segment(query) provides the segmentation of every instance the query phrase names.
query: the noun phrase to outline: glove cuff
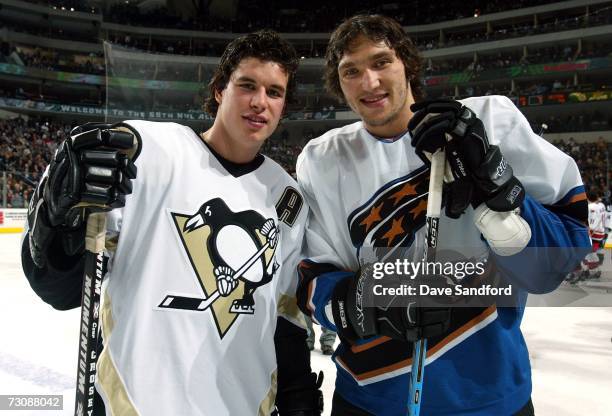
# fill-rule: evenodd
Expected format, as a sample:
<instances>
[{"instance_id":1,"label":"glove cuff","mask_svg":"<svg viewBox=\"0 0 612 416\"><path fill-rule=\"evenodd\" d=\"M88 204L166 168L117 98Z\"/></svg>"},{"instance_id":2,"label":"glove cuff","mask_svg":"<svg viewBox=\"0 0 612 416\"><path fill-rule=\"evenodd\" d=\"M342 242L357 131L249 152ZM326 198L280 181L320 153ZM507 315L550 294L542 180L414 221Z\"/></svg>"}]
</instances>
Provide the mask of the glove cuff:
<instances>
[{"instance_id":1,"label":"glove cuff","mask_svg":"<svg viewBox=\"0 0 612 416\"><path fill-rule=\"evenodd\" d=\"M57 230L49 225L46 205L42 199L35 198L31 203L34 207L33 211L29 212L28 219L28 234L30 254L35 265L39 268L44 268L47 263L47 250L57 233Z\"/></svg>"},{"instance_id":2,"label":"glove cuff","mask_svg":"<svg viewBox=\"0 0 612 416\"><path fill-rule=\"evenodd\" d=\"M357 277L355 276L344 279L337 283L332 294L331 303L332 314L335 326L340 337L348 340L353 341L359 338L357 334L353 328L349 319L348 312L347 298L348 298L351 281Z\"/></svg>"},{"instance_id":3,"label":"glove cuff","mask_svg":"<svg viewBox=\"0 0 612 416\"><path fill-rule=\"evenodd\" d=\"M277 394L276 401L276 406L280 416L319 416L323 410L323 396L320 388L323 381L323 373L319 372L318 376L314 373L307 374L295 381Z\"/></svg>"},{"instance_id":4,"label":"glove cuff","mask_svg":"<svg viewBox=\"0 0 612 416\"><path fill-rule=\"evenodd\" d=\"M512 211L520 207L525 198L525 191L523 185L516 177L512 176L504 186L494 195L486 200L486 205L494 211L501 212L507 212Z\"/></svg>"},{"instance_id":5,"label":"glove cuff","mask_svg":"<svg viewBox=\"0 0 612 416\"><path fill-rule=\"evenodd\" d=\"M503 212L511 211L519 207L523 201L525 196L524 188L520 181L513 175L513 169L504 158L498 146L491 145L486 155L483 162L474 173L474 176L479 188L483 194L483 199L477 198L472 201L473 208L476 208L484 200L487 206L494 211Z\"/></svg>"}]
</instances>

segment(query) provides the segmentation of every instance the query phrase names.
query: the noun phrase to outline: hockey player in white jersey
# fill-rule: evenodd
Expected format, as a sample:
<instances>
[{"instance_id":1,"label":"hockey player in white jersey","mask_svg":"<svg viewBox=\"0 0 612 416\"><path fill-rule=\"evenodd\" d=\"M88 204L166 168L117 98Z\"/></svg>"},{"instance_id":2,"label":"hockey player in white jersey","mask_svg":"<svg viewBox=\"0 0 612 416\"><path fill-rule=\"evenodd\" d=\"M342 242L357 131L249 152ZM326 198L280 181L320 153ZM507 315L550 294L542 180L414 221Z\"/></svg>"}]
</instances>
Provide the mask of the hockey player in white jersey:
<instances>
[{"instance_id":1,"label":"hockey player in white jersey","mask_svg":"<svg viewBox=\"0 0 612 416\"><path fill-rule=\"evenodd\" d=\"M322 411L321 380L311 373L304 319L296 305L297 266L308 209L295 183L278 164L258 152L266 139L274 132L294 89L298 58L293 47L273 32L264 31L239 37L229 44L209 85L210 94L205 109L216 118L210 130L200 134L181 124L126 120L121 126L87 125L79 127L60 147L33 197L22 253L23 269L34 291L58 310L80 305L83 270L83 225L89 211L108 211L108 233L117 247L111 251L101 314L103 348L97 363L95 415L173 415L240 416L247 415L316 416ZM126 134L137 136L142 150L135 163L117 153L116 138Z\"/></svg>"},{"instance_id":2,"label":"hockey player in white jersey","mask_svg":"<svg viewBox=\"0 0 612 416\"><path fill-rule=\"evenodd\" d=\"M593 247L593 252L588 254L585 259L586 271L584 278L599 278L601 275L599 268L603 262L604 256L603 252L607 236L606 231L605 224L607 212L605 206L601 200L596 190L592 190L587 193L588 203L588 213L589 231Z\"/></svg>"},{"instance_id":3,"label":"hockey player in white jersey","mask_svg":"<svg viewBox=\"0 0 612 416\"><path fill-rule=\"evenodd\" d=\"M584 189L575 161L532 132L526 119L506 97L494 96L454 100L423 101L422 62L417 50L398 23L387 17L359 15L346 20L333 32L327 49L325 79L328 90L349 105L362 121L330 131L308 143L298 158L297 177L310 211L306 240L308 257L300 264L299 307L317 322L339 333L342 342L333 356L337 369L336 387L332 405L332 416L407 416L413 340L427 337L428 347L420 414L430 416L489 415L532 415L530 359L519 327L527 292L543 293L553 290L589 249ZM440 149L445 149L450 168L445 193L445 214L440 218L438 248L475 248L487 257L491 275L501 275L518 289L518 307L502 307L438 308L365 304L364 271L372 260L368 249L403 247L417 252L423 248L429 174L429 156ZM552 255L548 248L557 247L564 255Z\"/></svg>"}]
</instances>

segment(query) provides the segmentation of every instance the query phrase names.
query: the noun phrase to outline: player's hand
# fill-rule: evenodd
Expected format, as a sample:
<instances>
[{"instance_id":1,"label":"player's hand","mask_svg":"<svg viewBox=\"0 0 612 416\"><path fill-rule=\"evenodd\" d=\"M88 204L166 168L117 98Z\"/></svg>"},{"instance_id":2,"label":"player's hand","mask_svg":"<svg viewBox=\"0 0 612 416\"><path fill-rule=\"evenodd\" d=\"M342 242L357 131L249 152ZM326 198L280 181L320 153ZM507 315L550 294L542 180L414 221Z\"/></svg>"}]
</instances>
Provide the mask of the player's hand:
<instances>
[{"instance_id":1,"label":"player's hand","mask_svg":"<svg viewBox=\"0 0 612 416\"><path fill-rule=\"evenodd\" d=\"M48 218L51 226L62 226L70 228L79 227L84 220L85 212L107 211L125 206L125 195L132 193L132 181L136 176L137 170L133 160L139 146L139 140L134 131L122 125L114 127L108 124L88 123L72 130L69 138L60 144L50 164L43 195L48 211Z\"/></svg>"},{"instance_id":2,"label":"player's hand","mask_svg":"<svg viewBox=\"0 0 612 416\"><path fill-rule=\"evenodd\" d=\"M491 210L499 212L509 212L519 207L525 196L524 186L513 174L512 167L507 163L498 147L490 144L482 122L473 111L454 100L430 100L411 105L411 110L415 113L408 125L412 138L412 144L420 158L428 163L433 153L440 149L445 149L448 166L446 180L451 183L446 188L446 215L452 218L458 218L470 204L475 208L484 202Z\"/></svg>"},{"instance_id":3,"label":"player's hand","mask_svg":"<svg viewBox=\"0 0 612 416\"><path fill-rule=\"evenodd\" d=\"M106 211L125 206L125 195L132 193L132 180L136 177L137 169L133 162L140 151L141 141L137 132L124 124L87 123L72 130L69 138L59 145L31 200L28 215L30 250L35 264L40 267L44 266L46 249L57 232L63 233L64 253L72 255L82 248L82 232L88 213Z\"/></svg>"},{"instance_id":4,"label":"player's hand","mask_svg":"<svg viewBox=\"0 0 612 416\"><path fill-rule=\"evenodd\" d=\"M310 373L296 379L279 389L276 396L276 404L277 412L272 414L279 416L320 416L323 410L323 396L320 389L323 382L323 373L319 372L318 376L314 373Z\"/></svg>"},{"instance_id":5,"label":"player's hand","mask_svg":"<svg viewBox=\"0 0 612 416\"><path fill-rule=\"evenodd\" d=\"M394 297L390 303L382 298L366 300L366 291L371 290L372 264L366 264L355 275L338 283L332 296L332 311L335 323L340 335L350 340L368 338L374 336L384 336L403 341L415 341L419 339L435 337L446 332L449 328L451 311L450 306L432 307L419 306L419 297L413 297L409 300L400 296ZM437 284L447 284L438 280Z\"/></svg>"}]
</instances>

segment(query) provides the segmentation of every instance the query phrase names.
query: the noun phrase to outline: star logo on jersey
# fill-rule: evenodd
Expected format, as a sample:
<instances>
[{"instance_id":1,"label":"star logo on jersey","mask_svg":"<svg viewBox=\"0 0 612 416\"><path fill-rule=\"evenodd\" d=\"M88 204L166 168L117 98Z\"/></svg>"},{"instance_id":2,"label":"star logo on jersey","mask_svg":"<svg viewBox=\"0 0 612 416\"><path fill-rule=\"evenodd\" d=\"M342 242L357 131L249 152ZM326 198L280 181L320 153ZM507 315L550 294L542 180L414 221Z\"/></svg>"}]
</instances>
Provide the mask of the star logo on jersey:
<instances>
[{"instance_id":1,"label":"star logo on jersey","mask_svg":"<svg viewBox=\"0 0 612 416\"><path fill-rule=\"evenodd\" d=\"M353 244L357 249L364 246L371 247L405 247L410 245L414 239L415 232L425 224L429 175L429 170L424 167L404 177L395 180L383 186L363 205L355 210L348 218L348 223L350 235Z\"/></svg>"},{"instance_id":2,"label":"star logo on jersey","mask_svg":"<svg viewBox=\"0 0 612 416\"><path fill-rule=\"evenodd\" d=\"M158 306L162 309L176 309L196 311L211 311L221 338L226 334L239 315L252 315L255 311L255 300L253 295L257 288L270 282L279 266L275 260L279 231L274 219L265 217L253 210L233 212L221 198L215 198L205 202L194 214L171 213L174 225L189 259L201 291L192 297L167 294Z\"/></svg>"}]
</instances>

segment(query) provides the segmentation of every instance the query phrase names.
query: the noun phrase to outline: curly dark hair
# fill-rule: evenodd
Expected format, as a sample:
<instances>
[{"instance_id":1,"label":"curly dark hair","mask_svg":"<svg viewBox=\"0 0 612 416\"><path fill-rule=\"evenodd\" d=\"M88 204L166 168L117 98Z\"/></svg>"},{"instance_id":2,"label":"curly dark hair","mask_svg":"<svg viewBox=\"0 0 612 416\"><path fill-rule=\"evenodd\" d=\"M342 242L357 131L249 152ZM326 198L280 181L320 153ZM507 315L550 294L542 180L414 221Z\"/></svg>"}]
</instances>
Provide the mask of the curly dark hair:
<instances>
[{"instance_id":1,"label":"curly dark hair","mask_svg":"<svg viewBox=\"0 0 612 416\"><path fill-rule=\"evenodd\" d=\"M241 36L231 41L226 47L218 65L208 85L209 95L204 102L204 110L212 116L216 116L219 106L215 98L215 92L219 92L225 89L232 74L243 59L250 58L255 58L265 61L278 63L284 70L288 76L288 84L286 89L285 104L293 102L293 96L296 84L295 77L299 62L297 53L292 45L285 40L281 39L277 32L269 30L263 30Z\"/></svg>"},{"instance_id":2,"label":"curly dark hair","mask_svg":"<svg viewBox=\"0 0 612 416\"><path fill-rule=\"evenodd\" d=\"M417 48L398 22L388 17L380 15L355 15L342 22L332 34L326 51L324 76L325 86L328 92L344 102L338 71L338 66L343 54L351 49L353 43L358 37L363 36L374 42L384 41L389 48L393 49L404 65L406 78L411 87L412 93L416 102L421 101L425 96L422 78L423 60Z\"/></svg>"}]
</instances>

